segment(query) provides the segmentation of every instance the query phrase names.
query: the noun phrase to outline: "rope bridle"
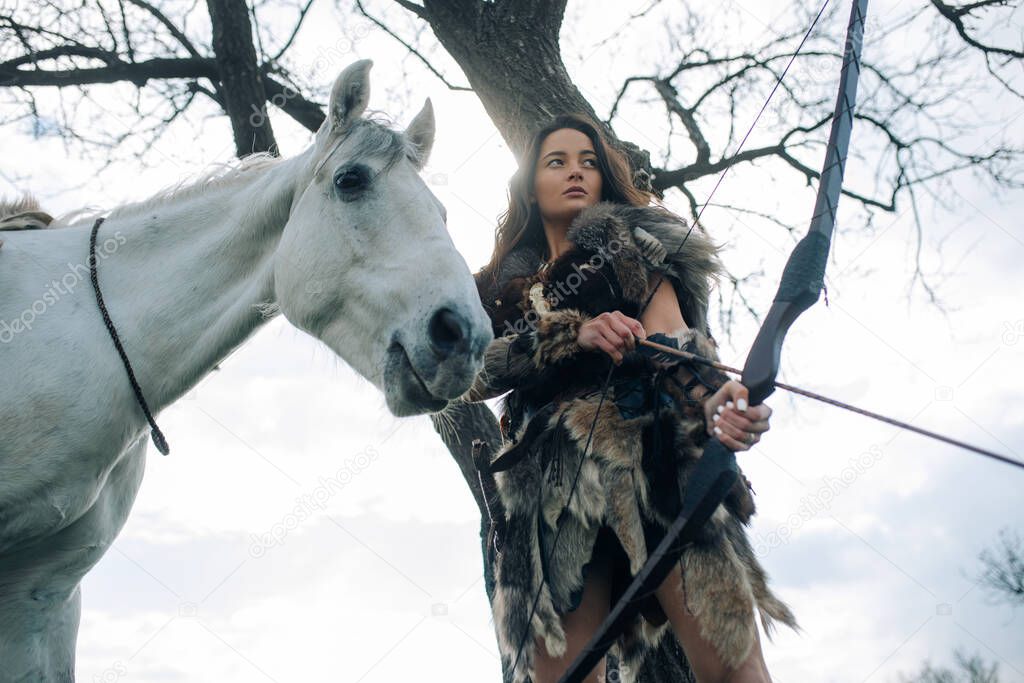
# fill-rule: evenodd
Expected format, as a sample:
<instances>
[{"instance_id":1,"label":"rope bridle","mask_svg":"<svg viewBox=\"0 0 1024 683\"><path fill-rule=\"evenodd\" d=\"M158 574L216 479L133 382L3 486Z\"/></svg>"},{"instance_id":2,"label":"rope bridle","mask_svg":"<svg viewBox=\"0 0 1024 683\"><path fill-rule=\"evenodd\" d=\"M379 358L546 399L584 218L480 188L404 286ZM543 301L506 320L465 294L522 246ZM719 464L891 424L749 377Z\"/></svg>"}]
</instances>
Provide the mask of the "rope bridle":
<instances>
[{"instance_id":1,"label":"rope bridle","mask_svg":"<svg viewBox=\"0 0 1024 683\"><path fill-rule=\"evenodd\" d=\"M98 231L106 217L98 217L91 228L88 262L91 280L97 303L107 330L121 359L137 402L141 408L151 428L151 435L154 443L161 454L169 455L169 446L162 432L157 425L147 403L116 329L111 319L100 290L98 279L96 253L96 246Z\"/></svg>"}]
</instances>

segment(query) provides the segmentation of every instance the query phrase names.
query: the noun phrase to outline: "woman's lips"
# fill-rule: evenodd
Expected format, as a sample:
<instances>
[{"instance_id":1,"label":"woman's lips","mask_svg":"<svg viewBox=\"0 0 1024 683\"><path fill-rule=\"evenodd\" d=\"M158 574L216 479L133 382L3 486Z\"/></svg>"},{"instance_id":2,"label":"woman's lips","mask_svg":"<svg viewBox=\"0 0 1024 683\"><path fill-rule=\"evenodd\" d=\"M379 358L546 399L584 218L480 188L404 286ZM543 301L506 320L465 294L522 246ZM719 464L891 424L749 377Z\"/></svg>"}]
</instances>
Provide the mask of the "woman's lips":
<instances>
[{"instance_id":1,"label":"woman's lips","mask_svg":"<svg viewBox=\"0 0 1024 683\"><path fill-rule=\"evenodd\" d=\"M563 194L570 197L577 196L586 196L587 193L585 191L577 190L571 190L564 193Z\"/></svg>"}]
</instances>

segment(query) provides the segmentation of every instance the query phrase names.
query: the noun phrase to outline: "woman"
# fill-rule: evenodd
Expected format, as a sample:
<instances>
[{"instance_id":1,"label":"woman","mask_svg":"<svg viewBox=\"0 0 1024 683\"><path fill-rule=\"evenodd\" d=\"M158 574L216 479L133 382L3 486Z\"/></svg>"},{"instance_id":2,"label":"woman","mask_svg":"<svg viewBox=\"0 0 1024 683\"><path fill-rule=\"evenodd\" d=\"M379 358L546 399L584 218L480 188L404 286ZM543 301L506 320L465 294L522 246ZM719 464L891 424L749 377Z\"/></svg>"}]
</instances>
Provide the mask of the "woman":
<instances>
[{"instance_id":1,"label":"woman","mask_svg":"<svg viewBox=\"0 0 1024 683\"><path fill-rule=\"evenodd\" d=\"M510 392L501 403L503 444L493 463L498 495L507 515L493 532L488 560L495 562L494 620L504 667L515 683L556 681L582 649L677 514L686 479L711 433L734 451L748 450L769 429L769 407L747 405L747 389L716 371L681 363L678 358L651 354L636 341L647 338L717 359L706 321L710 282L720 271L716 250L701 229L687 234L685 222L663 208L649 205L650 195L634 187L627 160L608 145L589 118L565 114L537 132L522 165L510 183L510 207L499 225L493 258L476 276L482 301L492 320L496 338L487 351L485 366L465 398L475 402ZM622 680L633 681L645 657L671 627L699 681L769 681L755 622L756 609L768 634L775 619L797 628L792 612L772 592L742 528L755 510L748 481L742 478L615 646ZM604 681L604 663L586 680ZM610 369L612 374L604 401L600 394Z\"/></svg>"}]
</instances>

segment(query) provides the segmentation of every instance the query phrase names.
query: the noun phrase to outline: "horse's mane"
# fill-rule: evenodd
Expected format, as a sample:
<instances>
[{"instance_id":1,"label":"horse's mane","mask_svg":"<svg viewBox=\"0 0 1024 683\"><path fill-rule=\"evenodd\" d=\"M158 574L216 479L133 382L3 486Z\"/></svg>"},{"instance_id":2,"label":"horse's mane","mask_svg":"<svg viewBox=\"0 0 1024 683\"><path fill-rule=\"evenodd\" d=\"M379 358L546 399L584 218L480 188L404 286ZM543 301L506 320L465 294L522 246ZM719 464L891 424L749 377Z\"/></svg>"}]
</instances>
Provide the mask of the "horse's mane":
<instances>
[{"instance_id":1,"label":"horse's mane","mask_svg":"<svg viewBox=\"0 0 1024 683\"><path fill-rule=\"evenodd\" d=\"M226 162L216 162L197 176L183 179L145 199L121 205L110 211L108 216L121 216L144 212L173 200L189 198L210 189L230 186L241 181L244 174L280 163L282 159L266 152L259 152ZM55 228L65 227L81 219L98 217L107 211L92 205L73 210L54 218L42 210L38 201L31 193L26 193L21 197L9 200L0 198L0 230L13 230L44 227ZM33 225L26 225L25 216L36 217ZM41 220L42 215L49 220Z\"/></svg>"},{"instance_id":2,"label":"horse's mane","mask_svg":"<svg viewBox=\"0 0 1024 683\"><path fill-rule=\"evenodd\" d=\"M145 199L120 205L109 212L109 217L120 217L144 212L167 203L172 200L190 198L212 189L229 187L242 181L247 173L269 167L285 160L268 152L258 152L226 162L215 162L206 170L194 178L185 178ZM68 224L70 217L81 218L89 210L98 215L104 212L93 209L84 208L63 215L55 220L62 225Z\"/></svg>"},{"instance_id":3,"label":"horse's mane","mask_svg":"<svg viewBox=\"0 0 1024 683\"><path fill-rule=\"evenodd\" d=\"M267 168L286 160L267 152L258 152L226 162L215 162L198 176L184 179L145 199L121 205L109 211L109 217L120 217L144 212L176 199L186 199L211 189L229 187L243 180L247 173ZM382 156L389 167L403 157L415 160L419 149L400 132L391 128L392 121L385 113L373 110L357 124L365 129L353 151L354 156ZM53 228L65 227L80 220L93 219L107 212L95 206L82 207L54 218L42 211L35 197L27 193L20 198L9 200L0 199L0 230L7 230L48 227ZM24 220L16 221L8 225L4 220L19 215L37 215L36 225L23 225Z\"/></svg>"},{"instance_id":4,"label":"horse's mane","mask_svg":"<svg viewBox=\"0 0 1024 683\"><path fill-rule=\"evenodd\" d=\"M20 198L10 200L0 199L0 220L19 213L41 210L38 200L29 193L27 193Z\"/></svg>"},{"instance_id":5,"label":"horse's mane","mask_svg":"<svg viewBox=\"0 0 1024 683\"><path fill-rule=\"evenodd\" d=\"M0 230L13 230L36 229L48 227L53 221L52 216L42 210L37 199L30 193L25 193L22 197L11 200L0 199Z\"/></svg>"}]
</instances>

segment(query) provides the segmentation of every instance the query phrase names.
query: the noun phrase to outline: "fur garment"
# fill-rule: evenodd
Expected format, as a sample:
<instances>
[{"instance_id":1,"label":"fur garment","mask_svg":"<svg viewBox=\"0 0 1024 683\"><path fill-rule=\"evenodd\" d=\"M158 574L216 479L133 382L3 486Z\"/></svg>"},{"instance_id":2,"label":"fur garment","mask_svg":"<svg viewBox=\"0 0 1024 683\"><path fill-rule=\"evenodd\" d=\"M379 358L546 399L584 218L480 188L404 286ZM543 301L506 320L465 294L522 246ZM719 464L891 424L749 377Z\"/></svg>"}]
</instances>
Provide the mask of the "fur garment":
<instances>
[{"instance_id":1,"label":"fur garment","mask_svg":"<svg viewBox=\"0 0 1024 683\"><path fill-rule=\"evenodd\" d=\"M602 202L582 210L567 231L572 248L542 268L544 244L519 244L505 257L497 273L477 273L477 284L496 336L487 351L484 368L463 398L473 402L507 394L500 405L503 442L491 464L506 517L499 552L493 555L496 582L492 608L503 668L512 683L532 681L537 641L555 658L565 653L566 639L559 617L578 606L586 567L602 527L612 530L626 581L637 573L678 512L686 481L708 438L703 412L703 402L728 378L715 370L644 352L640 345L614 368L604 400L601 391L613 362L603 351L581 349L576 339L581 324L614 309L638 318L654 286L664 278L672 284L688 329L673 332L679 347L717 360L707 321L709 288L721 270L715 247L700 227L687 233L686 223L665 209ZM725 663L735 667L748 656L756 636L755 612L769 636L776 620L797 629L794 614L768 587L766 575L753 551L744 530L755 510L750 484L743 475L681 558L683 596L700 629ZM612 648L621 663L621 680L630 681L670 627L653 595ZM540 591L532 620L529 611ZM624 586L613 587L613 601ZM568 498L578 471L575 493Z\"/></svg>"}]
</instances>

